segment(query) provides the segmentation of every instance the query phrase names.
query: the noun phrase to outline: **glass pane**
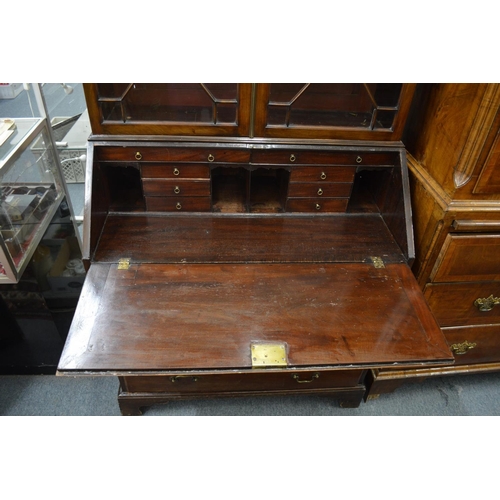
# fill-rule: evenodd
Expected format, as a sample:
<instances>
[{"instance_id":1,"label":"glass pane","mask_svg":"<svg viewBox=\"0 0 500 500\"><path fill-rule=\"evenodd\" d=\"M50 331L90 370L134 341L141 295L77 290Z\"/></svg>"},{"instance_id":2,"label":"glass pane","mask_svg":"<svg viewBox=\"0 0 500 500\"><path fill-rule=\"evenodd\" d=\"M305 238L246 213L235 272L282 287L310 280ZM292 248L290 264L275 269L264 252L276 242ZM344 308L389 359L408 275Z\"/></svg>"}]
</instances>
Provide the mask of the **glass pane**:
<instances>
[{"instance_id":1,"label":"glass pane","mask_svg":"<svg viewBox=\"0 0 500 500\"><path fill-rule=\"evenodd\" d=\"M103 115L105 121L134 122L146 121L184 123L213 124L235 124L237 117L237 103L238 88L237 84L212 84L186 83L182 84L164 83L136 83L132 84L98 84L99 101Z\"/></svg>"},{"instance_id":2,"label":"glass pane","mask_svg":"<svg viewBox=\"0 0 500 500\"><path fill-rule=\"evenodd\" d=\"M339 127L371 129L376 128L390 128L393 123L397 110L402 84L350 84L315 83L311 84L271 84L268 106L268 126L295 127L305 126L316 127Z\"/></svg>"},{"instance_id":3,"label":"glass pane","mask_svg":"<svg viewBox=\"0 0 500 500\"><path fill-rule=\"evenodd\" d=\"M0 236L4 243L4 249L10 256L15 267L19 270L30 247L30 244L39 231L46 216L62 194L62 187L47 132L43 131L17 158L0 169ZM5 274L4 268L0 265L0 273Z\"/></svg>"}]
</instances>

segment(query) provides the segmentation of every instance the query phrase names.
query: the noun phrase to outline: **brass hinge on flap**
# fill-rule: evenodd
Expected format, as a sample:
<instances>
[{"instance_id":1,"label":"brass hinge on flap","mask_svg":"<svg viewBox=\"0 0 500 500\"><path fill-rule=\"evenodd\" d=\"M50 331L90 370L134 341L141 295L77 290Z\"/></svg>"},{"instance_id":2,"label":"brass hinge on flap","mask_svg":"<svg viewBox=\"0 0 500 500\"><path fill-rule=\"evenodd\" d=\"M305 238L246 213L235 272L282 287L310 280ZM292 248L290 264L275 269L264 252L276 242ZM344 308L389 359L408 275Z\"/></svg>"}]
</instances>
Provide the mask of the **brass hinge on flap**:
<instances>
[{"instance_id":1,"label":"brass hinge on flap","mask_svg":"<svg viewBox=\"0 0 500 500\"><path fill-rule=\"evenodd\" d=\"M383 260L381 257L371 256L370 258L372 261L375 268L385 268L385 265Z\"/></svg>"},{"instance_id":2,"label":"brass hinge on flap","mask_svg":"<svg viewBox=\"0 0 500 500\"><path fill-rule=\"evenodd\" d=\"M288 365L287 356L286 343L263 343L255 342L250 345L250 351L252 363L252 368L286 367Z\"/></svg>"},{"instance_id":3,"label":"brass hinge on flap","mask_svg":"<svg viewBox=\"0 0 500 500\"><path fill-rule=\"evenodd\" d=\"M128 270L130 266L130 258L121 258L123 259L119 259L117 267L118 270Z\"/></svg>"}]
</instances>

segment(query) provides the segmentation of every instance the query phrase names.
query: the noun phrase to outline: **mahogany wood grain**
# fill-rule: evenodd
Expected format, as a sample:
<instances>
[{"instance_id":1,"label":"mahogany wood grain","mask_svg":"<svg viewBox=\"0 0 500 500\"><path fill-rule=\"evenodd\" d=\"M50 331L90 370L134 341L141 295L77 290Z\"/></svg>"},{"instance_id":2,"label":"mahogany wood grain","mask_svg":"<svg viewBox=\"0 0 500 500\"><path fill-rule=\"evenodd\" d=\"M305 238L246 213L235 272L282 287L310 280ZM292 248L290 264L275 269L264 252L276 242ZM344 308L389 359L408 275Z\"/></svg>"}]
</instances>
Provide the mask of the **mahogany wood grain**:
<instances>
[{"instance_id":1,"label":"mahogany wood grain","mask_svg":"<svg viewBox=\"0 0 500 500\"><path fill-rule=\"evenodd\" d=\"M210 180L197 180L175 179L158 179L142 178L143 191L145 196L192 196L196 197L201 196L210 197Z\"/></svg>"},{"instance_id":2,"label":"mahogany wood grain","mask_svg":"<svg viewBox=\"0 0 500 500\"><path fill-rule=\"evenodd\" d=\"M300 167L292 169L290 175L290 182L299 182L303 181L308 182L352 182L354 179L356 167L321 167L312 166L308 167Z\"/></svg>"},{"instance_id":3,"label":"mahogany wood grain","mask_svg":"<svg viewBox=\"0 0 500 500\"><path fill-rule=\"evenodd\" d=\"M291 182L288 187L288 197L316 197L321 196L325 198L332 197L342 197L349 198L352 188L352 183L347 182L341 183L308 182L299 182L301 183Z\"/></svg>"},{"instance_id":4,"label":"mahogany wood grain","mask_svg":"<svg viewBox=\"0 0 500 500\"><path fill-rule=\"evenodd\" d=\"M316 262L365 262L372 256L382 256L386 262L406 262L401 250L393 239L382 218L378 214L316 216L312 215L269 216L263 215L233 216L200 214L196 217L177 215L152 216L142 215L117 215L109 214L94 259L101 262L118 262L119 258L129 257L136 262Z\"/></svg>"},{"instance_id":5,"label":"mahogany wood grain","mask_svg":"<svg viewBox=\"0 0 500 500\"><path fill-rule=\"evenodd\" d=\"M337 212L341 213L346 211L349 199L347 198L332 198L319 197L315 198L288 198L286 206L286 212L298 212L302 213L309 212L313 213L332 212Z\"/></svg>"},{"instance_id":6,"label":"mahogany wood grain","mask_svg":"<svg viewBox=\"0 0 500 500\"><path fill-rule=\"evenodd\" d=\"M196 164L186 164L174 162L175 163L161 163L157 164L153 163L145 164L141 164L141 174L142 178L156 178L175 179L179 178L194 179L210 179L210 169L208 165Z\"/></svg>"},{"instance_id":7,"label":"mahogany wood grain","mask_svg":"<svg viewBox=\"0 0 500 500\"><path fill-rule=\"evenodd\" d=\"M148 211L155 212L161 212L165 211L170 212L181 212L185 211L196 212L207 212L211 210L211 198L208 196L178 196L174 195L169 197L165 196L150 196L146 197L146 206Z\"/></svg>"},{"instance_id":8,"label":"mahogany wood grain","mask_svg":"<svg viewBox=\"0 0 500 500\"><path fill-rule=\"evenodd\" d=\"M407 266L394 264L379 270L368 264L262 264L242 265L196 264L186 265L132 264L128 270L118 270L116 265L94 263L89 270L84 287L85 300L79 302L74 321L59 366L59 371L103 371L124 372L251 368L250 342L286 342L289 367L338 367L360 368L428 363L448 363L452 360L448 347ZM93 293L97 285L101 293Z\"/></svg>"}]
</instances>

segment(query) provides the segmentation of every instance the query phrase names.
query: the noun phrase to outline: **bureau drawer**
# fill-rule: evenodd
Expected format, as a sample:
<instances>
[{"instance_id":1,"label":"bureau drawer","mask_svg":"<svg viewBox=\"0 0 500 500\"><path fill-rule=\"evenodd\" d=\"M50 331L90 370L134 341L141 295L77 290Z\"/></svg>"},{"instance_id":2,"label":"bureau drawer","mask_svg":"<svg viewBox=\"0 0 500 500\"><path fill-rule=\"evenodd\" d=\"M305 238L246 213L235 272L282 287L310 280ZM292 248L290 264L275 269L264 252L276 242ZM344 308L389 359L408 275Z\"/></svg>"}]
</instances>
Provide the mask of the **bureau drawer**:
<instances>
[{"instance_id":1,"label":"bureau drawer","mask_svg":"<svg viewBox=\"0 0 500 500\"><path fill-rule=\"evenodd\" d=\"M210 179L210 170L209 166L197 164L166 164L162 163L160 164L145 164L141 165L141 174L142 178L163 178L167 179L186 178L192 179L196 178L203 179Z\"/></svg>"},{"instance_id":2,"label":"bureau drawer","mask_svg":"<svg viewBox=\"0 0 500 500\"><path fill-rule=\"evenodd\" d=\"M356 167L304 167L302 168L297 168L292 170L290 174L290 182L299 182L303 181L316 182L352 183L355 175Z\"/></svg>"},{"instance_id":3,"label":"bureau drawer","mask_svg":"<svg viewBox=\"0 0 500 500\"><path fill-rule=\"evenodd\" d=\"M324 198L331 197L349 197L352 189L352 183L326 183L320 182L316 183L298 182L293 183L289 183L288 194L289 197L314 197L323 196Z\"/></svg>"},{"instance_id":4,"label":"bureau drawer","mask_svg":"<svg viewBox=\"0 0 500 500\"><path fill-rule=\"evenodd\" d=\"M124 377L126 388L129 392L142 392L184 394L231 392L274 390L291 390L341 388L356 386L362 382L363 370L350 370L328 371L314 370L294 371L288 370L280 372L249 372L243 373L209 374L169 375Z\"/></svg>"},{"instance_id":5,"label":"bureau drawer","mask_svg":"<svg viewBox=\"0 0 500 500\"><path fill-rule=\"evenodd\" d=\"M479 281L500 280L500 234L465 235L449 234L442 248L435 267L431 276L431 281L438 282Z\"/></svg>"},{"instance_id":6,"label":"bureau drawer","mask_svg":"<svg viewBox=\"0 0 500 500\"><path fill-rule=\"evenodd\" d=\"M114 147L96 148L98 159L105 161L142 161L146 162L151 161L157 161L198 162L248 162L250 158L250 153L248 150L240 149L194 148L145 147L144 146L130 147Z\"/></svg>"},{"instance_id":7,"label":"bureau drawer","mask_svg":"<svg viewBox=\"0 0 500 500\"><path fill-rule=\"evenodd\" d=\"M349 198L321 198L289 198L287 201L286 212L345 212L348 204Z\"/></svg>"},{"instance_id":8,"label":"bureau drawer","mask_svg":"<svg viewBox=\"0 0 500 500\"><path fill-rule=\"evenodd\" d=\"M455 365L460 365L476 363L500 362L500 325L486 325L484 326L474 326L450 328L443 328L442 330L455 358Z\"/></svg>"},{"instance_id":9,"label":"bureau drawer","mask_svg":"<svg viewBox=\"0 0 500 500\"><path fill-rule=\"evenodd\" d=\"M146 207L148 211L165 211L172 212L170 211L178 212L187 211L196 212L198 211L203 212L211 210L211 197L166 197L154 196L152 197L145 197L146 203Z\"/></svg>"},{"instance_id":10,"label":"bureau drawer","mask_svg":"<svg viewBox=\"0 0 500 500\"><path fill-rule=\"evenodd\" d=\"M252 163L289 165L298 164L350 165L386 165L391 166L395 165L398 160L399 154L395 152L376 152L378 153L357 151L351 152L302 151L295 151L293 150L283 151L254 150L252 154Z\"/></svg>"},{"instance_id":11,"label":"bureau drawer","mask_svg":"<svg viewBox=\"0 0 500 500\"><path fill-rule=\"evenodd\" d=\"M148 178L143 180L143 191L146 196L175 196L179 197L184 196L201 196L210 197L210 180L192 180L178 179L174 180L166 179L152 179Z\"/></svg>"},{"instance_id":12,"label":"bureau drawer","mask_svg":"<svg viewBox=\"0 0 500 500\"><path fill-rule=\"evenodd\" d=\"M500 323L500 282L484 282L482 283L429 284L425 287L424 295L430 307L440 326L458 326Z\"/></svg>"}]
</instances>

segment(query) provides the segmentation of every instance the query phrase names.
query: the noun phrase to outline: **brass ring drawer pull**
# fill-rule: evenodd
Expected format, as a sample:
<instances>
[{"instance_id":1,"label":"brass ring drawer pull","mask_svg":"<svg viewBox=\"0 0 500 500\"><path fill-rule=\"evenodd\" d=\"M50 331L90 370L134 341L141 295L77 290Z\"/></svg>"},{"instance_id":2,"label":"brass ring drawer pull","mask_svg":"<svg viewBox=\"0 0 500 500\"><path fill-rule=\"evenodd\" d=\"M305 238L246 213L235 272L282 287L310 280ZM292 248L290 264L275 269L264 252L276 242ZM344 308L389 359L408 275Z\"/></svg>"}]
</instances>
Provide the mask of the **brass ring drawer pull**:
<instances>
[{"instance_id":1,"label":"brass ring drawer pull","mask_svg":"<svg viewBox=\"0 0 500 500\"><path fill-rule=\"evenodd\" d=\"M323 191L320 187L317 192L317 193L319 196L323 195Z\"/></svg>"},{"instance_id":2,"label":"brass ring drawer pull","mask_svg":"<svg viewBox=\"0 0 500 500\"><path fill-rule=\"evenodd\" d=\"M320 177L322 180L325 180L327 176L325 172L321 172Z\"/></svg>"},{"instance_id":3,"label":"brass ring drawer pull","mask_svg":"<svg viewBox=\"0 0 500 500\"><path fill-rule=\"evenodd\" d=\"M181 203L178 202L176 205L176 209L179 210L183 209L182 208Z\"/></svg>"},{"instance_id":4,"label":"brass ring drawer pull","mask_svg":"<svg viewBox=\"0 0 500 500\"><path fill-rule=\"evenodd\" d=\"M356 159L356 163L360 164L362 161L362 157L358 156Z\"/></svg>"},{"instance_id":5,"label":"brass ring drawer pull","mask_svg":"<svg viewBox=\"0 0 500 500\"><path fill-rule=\"evenodd\" d=\"M479 298L474 301L474 305L482 312L486 312L492 310L494 306L500 304L500 297L493 297L493 295L488 296L490 297L484 298Z\"/></svg>"},{"instance_id":6,"label":"brass ring drawer pull","mask_svg":"<svg viewBox=\"0 0 500 500\"><path fill-rule=\"evenodd\" d=\"M321 209L321 205L320 204L316 204L315 206L316 210L320 210Z\"/></svg>"},{"instance_id":7,"label":"brass ring drawer pull","mask_svg":"<svg viewBox=\"0 0 500 500\"><path fill-rule=\"evenodd\" d=\"M136 160L141 160L142 158L142 154L140 152L136 152L135 155Z\"/></svg>"},{"instance_id":8,"label":"brass ring drawer pull","mask_svg":"<svg viewBox=\"0 0 500 500\"><path fill-rule=\"evenodd\" d=\"M298 382L296 383L310 383L319 378L319 373L314 373L311 378L312 379L302 380L299 379L300 375L298 374L293 374L292 377L294 379Z\"/></svg>"},{"instance_id":9,"label":"brass ring drawer pull","mask_svg":"<svg viewBox=\"0 0 500 500\"><path fill-rule=\"evenodd\" d=\"M178 376L174 376L170 377L170 381L173 383L174 383L182 379L191 379L193 383L194 382L197 382L198 378L193 376L184 375L176 375Z\"/></svg>"},{"instance_id":10,"label":"brass ring drawer pull","mask_svg":"<svg viewBox=\"0 0 500 500\"><path fill-rule=\"evenodd\" d=\"M461 355L465 354L471 349L475 348L477 345L476 343L472 343L467 341L462 342L464 343L453 344L449 347L455 355Z\"/></svg>"},{"instance_id":11,"label":"brass ring drawer pull","mask_svg":"<svg viewBox=\"0 0 500 500\"><path fill-rule=\"evenodd\" d=\"M177 176L180 174L180 171L176 168L174 168L173 173L176 177Z\"/></svg>"},{"instance_id":12,"label":"brass ring drawer pull","mask_svg":"<svg viewBox=\"0 0 500 500\"><path fill-rule=\"evenodd\" d=\"M179 194L180 193L180 189L179 186L175 186L173 191L174 191L175 194Z\"/></svg>"},{"instance_id":13,"label":"brass ring drawer pull","mask_svg":"<svg viewBox=\"0 0 500 500\"><path fill-rule=\"evenodd\" d=\"M290 157L290 162L295 162L296 158L294 154L291 154Z\"/></svg>"},{"instance_id":14,"label":"brass ring drawer pull","mask_svg":"<svg viewBox=\"0 0 500 500\"><path fill-rule=\"evenodd\" d=\"M215 157L211 154L208 155L208 160L209 162L213 162L215 158L213 158Z\"/></svg>"}]
</instances>

